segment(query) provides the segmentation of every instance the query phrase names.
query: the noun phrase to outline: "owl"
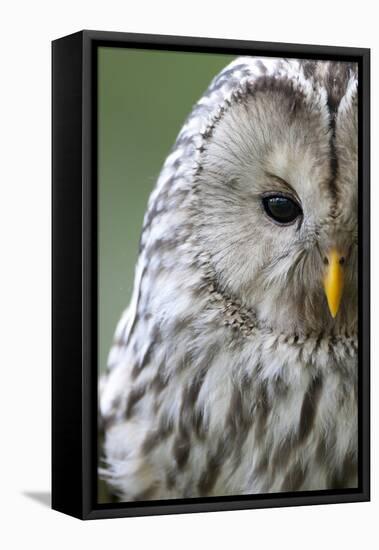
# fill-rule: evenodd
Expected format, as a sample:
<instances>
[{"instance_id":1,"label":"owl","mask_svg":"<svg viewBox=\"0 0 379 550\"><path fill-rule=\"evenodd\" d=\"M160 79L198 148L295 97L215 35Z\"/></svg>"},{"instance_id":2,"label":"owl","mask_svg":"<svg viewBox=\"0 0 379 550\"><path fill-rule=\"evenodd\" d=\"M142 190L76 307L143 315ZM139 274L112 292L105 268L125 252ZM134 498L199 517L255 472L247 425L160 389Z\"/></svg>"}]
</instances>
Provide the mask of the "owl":
<instances>
[{"instance_id":1,"label":"owl","mask_svg":"<svg viewBox=\"0 0 379 550\"><path fill-rule=\"evenodd\" d=\"M101 380L100 409L105 433L101 473L122 501L260 494L357 487L357 235L358 167L357 67L354 63L268 58L244 57L235 60L216 76L187 119L153 189L144 219L132 298L117 327L105 377Z\"/></svg>"}]
</instances>

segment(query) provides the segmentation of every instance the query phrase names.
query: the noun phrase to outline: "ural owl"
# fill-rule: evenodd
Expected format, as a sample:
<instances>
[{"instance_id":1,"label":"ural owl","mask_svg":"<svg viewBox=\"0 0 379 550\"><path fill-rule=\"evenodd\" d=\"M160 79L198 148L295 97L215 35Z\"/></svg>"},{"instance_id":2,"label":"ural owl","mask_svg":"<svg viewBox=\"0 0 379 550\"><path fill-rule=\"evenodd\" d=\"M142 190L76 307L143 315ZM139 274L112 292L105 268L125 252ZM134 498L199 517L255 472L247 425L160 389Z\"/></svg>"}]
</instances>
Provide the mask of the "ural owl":
<instances>
[{"instance_id":1,"label":"ural owl","mask_svg":"<svg viewBox=\"0 0 379 550\"><path fill-rule=\"evenodd\" d=\"M187 119L167 160L151 195L145 215L131 303L118 324L106 374L101 386L100 407L105 433L103 474L122 501L247 494L357 487L357 66L351 63L244 57L231 62L212 82Z\"/></svg>"}]
</instances>

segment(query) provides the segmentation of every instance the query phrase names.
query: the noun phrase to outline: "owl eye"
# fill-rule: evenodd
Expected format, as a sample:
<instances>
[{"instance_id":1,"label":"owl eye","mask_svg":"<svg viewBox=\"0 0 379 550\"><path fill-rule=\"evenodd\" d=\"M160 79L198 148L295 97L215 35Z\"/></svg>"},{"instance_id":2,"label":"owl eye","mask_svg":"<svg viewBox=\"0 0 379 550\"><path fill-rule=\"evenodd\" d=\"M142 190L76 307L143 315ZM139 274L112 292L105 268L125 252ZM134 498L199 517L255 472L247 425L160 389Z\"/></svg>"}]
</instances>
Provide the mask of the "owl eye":
<instances>
[{"instance_id":1,"label":"owl eye","mask_svg":"<svg viewBox=\"0 0 379 550\"><path fill-rule=\"evenodd\" d=\"M286 196L277 194L279 195L272 195L263 197L262 201L264 209L267 215L279 224L288 225L294 222L302 213L300 206L293 200Z\"/></svg>"}]
</instances>

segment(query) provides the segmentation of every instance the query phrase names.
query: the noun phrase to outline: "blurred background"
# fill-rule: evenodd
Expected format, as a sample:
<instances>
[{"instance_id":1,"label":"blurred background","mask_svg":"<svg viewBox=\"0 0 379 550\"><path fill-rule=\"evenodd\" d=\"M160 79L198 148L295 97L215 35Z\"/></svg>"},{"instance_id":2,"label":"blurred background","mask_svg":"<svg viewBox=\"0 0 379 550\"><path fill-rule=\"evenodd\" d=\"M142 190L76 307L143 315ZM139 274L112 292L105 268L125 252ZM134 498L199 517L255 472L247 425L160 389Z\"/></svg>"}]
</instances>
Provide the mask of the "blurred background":
<instances>
[{"instance_id":1,"label":"blurred background","mask_svg":"<svg viewBox=\"0 0 379 550\"><path fill-rule=\"evenodd\" d=\"M122 312L128 305L132 293L135 265L138 255L138 246L144 213L148 198L166 158L185 119L212 79L219 71L233 60L235 56L101 47L99 51L98 66L98 322L98 374L104 372L115 328ZM99 481L98 502L110 502L112 498L104 483Z\"/></svg>"}]
</instances>

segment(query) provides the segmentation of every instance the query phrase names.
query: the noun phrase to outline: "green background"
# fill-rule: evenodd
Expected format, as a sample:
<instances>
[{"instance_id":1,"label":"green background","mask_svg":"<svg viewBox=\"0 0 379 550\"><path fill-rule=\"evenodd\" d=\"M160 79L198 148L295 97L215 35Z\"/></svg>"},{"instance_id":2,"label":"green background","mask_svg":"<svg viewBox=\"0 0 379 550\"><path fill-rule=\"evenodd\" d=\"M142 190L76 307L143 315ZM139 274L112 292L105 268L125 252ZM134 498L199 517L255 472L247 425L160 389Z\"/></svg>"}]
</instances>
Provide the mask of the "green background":
<instances>
[{"instance_id":1,"label":"green background","mask_svg":"<svg viewBox=\"0 0 379 550\"><path fill-rule=\"evenodd\" d=\"M98 61L98 287L99 325L98 329L99 374L104 370L117 321L130 300L133 284L135 263L138 256L138 245L144 213L148 198L166 158L184 121L196 101L200 98L214 76L232 60L234 56L223 55L100 47Z\"/></svg>"}]
</instances>

